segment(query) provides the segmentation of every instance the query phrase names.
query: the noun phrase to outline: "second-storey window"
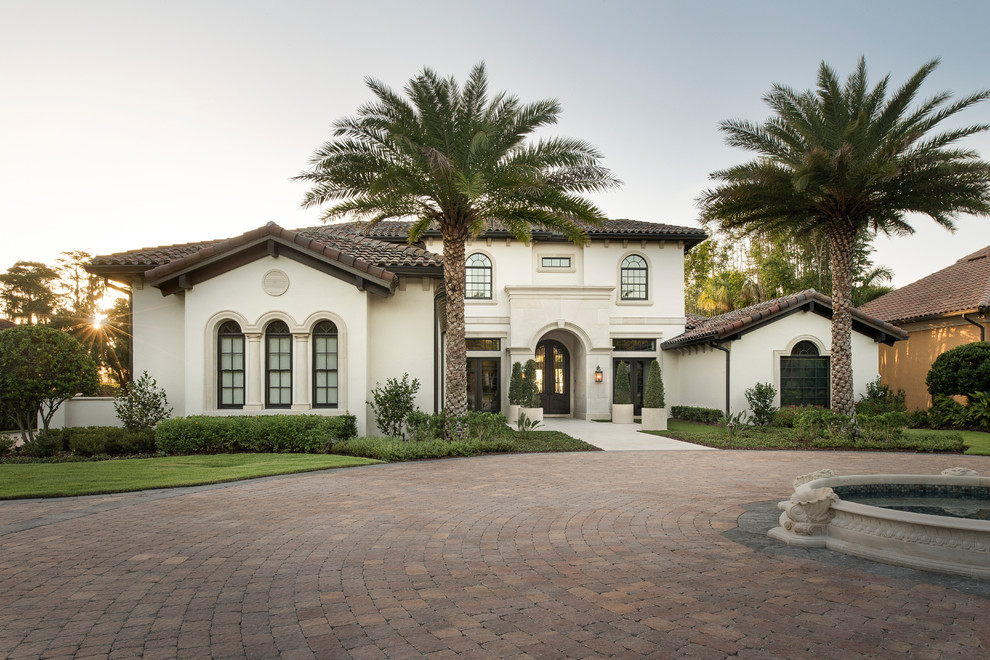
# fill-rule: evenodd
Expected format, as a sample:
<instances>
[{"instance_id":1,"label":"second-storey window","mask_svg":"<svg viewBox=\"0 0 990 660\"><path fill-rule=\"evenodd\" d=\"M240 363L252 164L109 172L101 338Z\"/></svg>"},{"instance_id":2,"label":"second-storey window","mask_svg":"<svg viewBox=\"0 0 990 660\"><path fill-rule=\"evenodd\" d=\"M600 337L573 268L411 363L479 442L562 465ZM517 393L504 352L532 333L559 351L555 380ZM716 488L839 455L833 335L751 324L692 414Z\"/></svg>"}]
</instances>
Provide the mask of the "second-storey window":
<instances>
[{"instance_id":1,"label":"second-storey window","mask_svg":"<svg viewBox=\"0 0 990 660\"><path fill-rule=\"evenodd\" d=\"M465 268L465 299L492 299L492 262L486 255L479 253L474 253L467 258Z\"/></svg>"},{"instance_id":2,"label":"second-storey window","mask_svg":"<svg viewBox=\"0 0 990 660\"><path fill-rule=\"evenodd\" d=\"M648 300L648 267L644 258L634 254L626 257L622 262L620 276L620 294L621 300Z\"/></svg>"},{"instance_id":3,"label":"second-storey window","mask_svg":"<svg viewBox=\"0 0 990 660\"><path fill-rule=\"evenodd\" d=\"M291 406L292 400L292 336L287 325L282 321L274 321L268 324L265 334L266 350L266 408L287 408Z\"/></svg>"}]
</instances>

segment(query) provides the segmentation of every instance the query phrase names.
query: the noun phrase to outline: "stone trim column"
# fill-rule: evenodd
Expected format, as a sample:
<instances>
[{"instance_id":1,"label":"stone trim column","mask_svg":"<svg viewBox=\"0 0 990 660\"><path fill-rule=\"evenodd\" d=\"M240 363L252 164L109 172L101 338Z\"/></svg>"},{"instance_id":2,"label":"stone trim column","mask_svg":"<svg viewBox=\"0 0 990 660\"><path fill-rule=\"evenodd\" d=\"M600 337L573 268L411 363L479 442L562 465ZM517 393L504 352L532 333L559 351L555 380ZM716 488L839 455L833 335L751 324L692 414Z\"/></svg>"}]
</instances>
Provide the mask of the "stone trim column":
<instances>
[{"instance_id":1,"label":"stone trim column","mask_svg":"<svg viewBox=\"0 0 990 660\"><path fill-rule=\"evenodd\" d=\"M264 371L264 354L262 350L262 341L263 335L259 333L245 333L246 344L245 367L245 380L246 398L244 410L264 410L263 388Z\"/></svg>"},{"instance_id":2,"label":"stone trim column","mask_svg":"<svg viewBox=\"0 0 990 660\"><path fill-rule=\"evenodd\" d=\"M311 373L310 366L312 362L310 351L311 344L309 333L293 334L293 376L292 403L291 410L311 410L311 388L310 383Z\"/></svg>"}]
</instances>

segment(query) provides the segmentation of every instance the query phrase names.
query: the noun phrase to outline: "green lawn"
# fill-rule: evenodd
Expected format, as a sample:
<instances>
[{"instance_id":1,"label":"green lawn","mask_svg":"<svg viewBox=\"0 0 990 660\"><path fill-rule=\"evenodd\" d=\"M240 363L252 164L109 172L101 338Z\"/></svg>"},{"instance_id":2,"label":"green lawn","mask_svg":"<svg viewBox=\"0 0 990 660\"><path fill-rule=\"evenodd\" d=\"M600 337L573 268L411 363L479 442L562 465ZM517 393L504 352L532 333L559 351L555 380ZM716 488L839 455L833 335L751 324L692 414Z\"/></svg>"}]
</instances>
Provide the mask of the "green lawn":
<instances>
[{"instance_id":1,"label":"green lawn","mask_svg":"<svg viewBox=\"0 0 990 660\"><path fill-rule=\"evenodd\" d=\"M371 459L321 454L222 454L64 463L0 464L0 499L51 497L109 493L226 482L274 475L378 463Z\"/></svg>"},{"instance_id":2,"label":"green lawn","mask_svg":"<svg viewBox=\"0 0 990 660\"><path fill-rule=\"evenodd\" d=\"M958 433L962 435L966 449L965 453L972 455L990 455L990 433L974 431L927 430L921 429L906 429L905 432L908 435L924 432L941 434Z\"/></svg>"},{"instance_id":3,"label":"green lawn","mask_svg":"<svg viewBox=\"0 0 990 660\"><path fill-rule=\"evenodd\" d=\"M650 432L655 434L713 447L725 448L790 449L858 449L873 450L892 449L902 451L952 451L951 437L961 435L967 454L990 455L990 433L962 431L919 429L905 429L905 435L894 444L874 443L859 441L833 440L825 437L810 444L797 440L793 429L751 427L734 432L730 442L722 427L670 419L667 432Z\"/></svg>"}]
</instances>

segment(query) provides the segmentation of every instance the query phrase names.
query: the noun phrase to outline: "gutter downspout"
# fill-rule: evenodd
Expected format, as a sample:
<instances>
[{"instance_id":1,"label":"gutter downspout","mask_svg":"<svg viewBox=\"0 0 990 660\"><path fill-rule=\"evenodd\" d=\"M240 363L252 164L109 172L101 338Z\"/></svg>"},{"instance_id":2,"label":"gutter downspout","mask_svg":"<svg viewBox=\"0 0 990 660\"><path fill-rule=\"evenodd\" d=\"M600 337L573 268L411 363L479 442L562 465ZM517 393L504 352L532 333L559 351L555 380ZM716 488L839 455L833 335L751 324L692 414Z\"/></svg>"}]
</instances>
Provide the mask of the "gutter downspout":
<instances>
[{"instance_id":1,"label":"gutter downspout","mask_svg":"<svg viewBox=\"0 0 990 660\"><path fill-rule=\"evenodd\" d=\"M725 414L727 418L730 416L730 354L729 349L711 340L708 345L713 348L725 352Z\"/></svg>"},{"instance_id":2,"label":"gutter downspout","mask_svg":"<svg viewBox=\"0 0 990 660\"><path fill-rule=\"evenodd\" d=\"M982 342L986 341L985 326L977 322L970 319L963 313L962 319L973 325L974 325L980 329L980 341Z\"/></svg>"}]
</instances>

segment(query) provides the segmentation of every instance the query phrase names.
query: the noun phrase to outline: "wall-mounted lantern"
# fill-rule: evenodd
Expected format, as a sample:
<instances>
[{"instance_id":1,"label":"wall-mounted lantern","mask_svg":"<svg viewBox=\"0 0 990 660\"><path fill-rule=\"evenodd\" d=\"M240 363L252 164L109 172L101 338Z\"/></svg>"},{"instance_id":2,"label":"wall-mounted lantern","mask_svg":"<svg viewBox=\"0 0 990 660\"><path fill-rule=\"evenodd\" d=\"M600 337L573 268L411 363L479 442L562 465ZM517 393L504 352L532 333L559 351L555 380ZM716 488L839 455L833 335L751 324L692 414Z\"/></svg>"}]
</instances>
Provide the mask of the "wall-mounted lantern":
<instances>
[{"instance_id":1,"label":"wall-mounted lantern","mask_svg":"<svg viewBox=\"0 0 990 660\"><path fill-rule=\"evenodd\" d=\"M603 372L600 366L597 366L594 375L595 383L599 383L603 382Z\"/></svg>"}]
</instances>

